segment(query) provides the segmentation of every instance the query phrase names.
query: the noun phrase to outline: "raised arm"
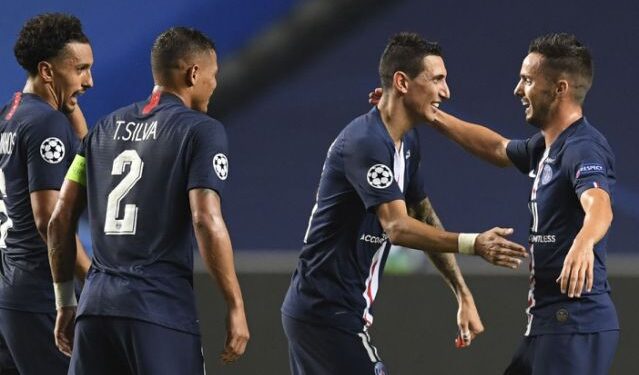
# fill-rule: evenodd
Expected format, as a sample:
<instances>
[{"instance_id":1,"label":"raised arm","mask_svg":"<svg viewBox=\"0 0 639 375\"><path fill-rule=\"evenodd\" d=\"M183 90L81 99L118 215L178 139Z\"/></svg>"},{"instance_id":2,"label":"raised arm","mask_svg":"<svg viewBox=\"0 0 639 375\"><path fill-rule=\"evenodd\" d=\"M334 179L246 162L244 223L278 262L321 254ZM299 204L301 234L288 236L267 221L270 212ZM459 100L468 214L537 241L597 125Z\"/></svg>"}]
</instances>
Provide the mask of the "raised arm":
<instances>
[{"instance_id":1,"label":"raised arm","mask_svg":"<svg viewBox=\"0 0 639 375\"><path fill-rule=\"evenodd\" d=\"M464 121L457 118L445 112L438 108L432 113L433 108L429 106L426 116L428 120L435 128L469 152L484 160L501 167L511 166L512 164L506 152L506 150L509 140L484 126ZM379 104L382 94L382 88L375 88L369 95L369 103L375 105Z\"/></svg>"},{"instance_id":2,"label":"raised arm","mask_svg":"<svg viewBox=\"0 0 639 375\"><path fill-rule=\"evenodd\" d=\"M86 192L84 187L76 182L65 179L48 226L48 232L47 239L50 263L56 300L57 317L54 332L56 344L63 353L70 356L73 344L73 323L75 316L76 303L73 281L74 269L76 262L76 242L75 231L78 219L86 203Z\"/></svg>"},{"instance_id":3,"label":"raised arm","mask_svg":"<svg viewBox=\"0 0 639 375\"><path fill-rule=\"evenodd\" d=\"M484 331L484 328L475 305L472 294L466 284L453 254L426 251L426 253L455 294L458 303L457 322L460 334L459 339L463 341L457 344L460 346L468 346L477 335ZM429 199L425 198L420 203L409 208L409 215L414 218L433 227L443 230L444 228Z\"/></svg>"},{"instance_id":4,"label":"raised arm","mask_svg":"<svg viewBox=\"0 0 639 375\"><path fill-rule=\"evenodd\" d=\"M506 151L509 140L497 133L484 126L464 121L454 116L437 109L434 119L430 123L439 131L469 152L480 158L497 166L504 167L512 165Z\"/></svg>"},{"instance_id":5,"label":"raised arm","mask_svg":"<svg viewBox=\"0 0 639 375\"><path fill-rule=\"evenodd\" d=\"M219 195L212 189L191 189L189 193L189 199L195 235L202 258L209 272L215 279L223 295L227 305L227 336L224 350L221 354L221 358L224 363L230 363L236 360L244 353L249 337L249 333L240 286L235 272L231 242L222 214Z\"/></svg>"},{"instance_id":6,"label":"raised arm","mask_svg":"<svg viewBox=\"0 0 639 375\"><path fill-rule=\"evenodd\" d=\"M613 215L609 193L602 189L593 188L585 191L580 197L580 202L585 214L583 226L576 236L564 262L562 270L557 280L562 293L567 293L570 298L579 298L583 290L590 292L594 281L594 247L606 234L612 222Z\"/></svg>"},{"instance_id":7,"label":"raised arm","mask_svg":"<svg viewBox=\"0 0 639 375\"><path fill-rule=\"evenodd\" d=\"M393 244L429 252L453 253L458 252L470 255L478 255L493 264L510 268L517 268L521 262L520 258L527 257L526 249L519 245L504 238L512 233L512 229L497 227L480 234L458 233L447 232L423 223L409 216L404 200L400 199L380 204L377 208L377 215L384 230Z\"/></svg>"}]
</instances>

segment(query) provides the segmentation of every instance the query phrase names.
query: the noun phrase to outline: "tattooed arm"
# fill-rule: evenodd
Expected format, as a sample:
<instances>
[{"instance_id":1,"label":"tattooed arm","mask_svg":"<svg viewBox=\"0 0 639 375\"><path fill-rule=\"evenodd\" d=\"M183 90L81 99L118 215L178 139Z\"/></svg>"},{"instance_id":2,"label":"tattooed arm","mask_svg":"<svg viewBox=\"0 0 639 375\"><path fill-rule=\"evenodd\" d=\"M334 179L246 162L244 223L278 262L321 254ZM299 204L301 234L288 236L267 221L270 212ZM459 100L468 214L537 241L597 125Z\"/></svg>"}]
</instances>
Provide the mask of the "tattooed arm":
<instances>
[{"instance_id":1,"label":"tattooed arm","mask_svg":"<svg viewBox=\"0 0 639 375\"><path fill-rule=\"evenodd\" d=\"M454 254L450 253L434 252L425 251L431 261L439 271L447 283L452 289L456 297L459 307L457 315L457 322L460 333L460 338L463 339L463 346L468 346L474 337L482 332L484 328L476 308L472 294L466 284L456 261ZM410 216L429 225L443 230L444 228L431 203L429 198L424 198L419 204L409 207L408 211ZM470 335L463 335L469 331Z\"/></svg>"},{"instance_id":2,"label":"tattooed arm","mask_svg":"<svg viewBox=\"0 0 639 375\"><path fill-rule=\"evenodd\" d=\"M463 292L468 290L462 275L456 262L456 259L453 253L427 252L426 253L432 262L442 275L449 286L452 288L455 295L459 295ZM443 230L444 228L431 203L428 197L417 204L408 208L408 212L410 216L429 225Z\"/></svg>"}]
</instances>

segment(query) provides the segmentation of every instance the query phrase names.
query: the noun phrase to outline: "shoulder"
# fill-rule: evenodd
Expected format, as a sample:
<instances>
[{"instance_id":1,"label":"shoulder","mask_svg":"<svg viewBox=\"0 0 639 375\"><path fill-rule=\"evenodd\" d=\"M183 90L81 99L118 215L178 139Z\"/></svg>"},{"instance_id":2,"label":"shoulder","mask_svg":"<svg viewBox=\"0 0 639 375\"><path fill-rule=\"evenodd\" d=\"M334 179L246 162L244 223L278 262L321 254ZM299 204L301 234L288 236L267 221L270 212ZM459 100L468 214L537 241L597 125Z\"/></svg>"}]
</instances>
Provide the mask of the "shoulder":
<instances>
[{"instance_id":1,"label":"shoulder","mask_svg":"<svg viewBox=\"0 0 639 375\"><path fill-rule=\"evenodd\" d=\"M59 127L63 127L69 129L70 124L68 119L63 113L52 108L41 108L41 107L36 110L32 111L32 115L29 122L24 125L38 129L43 128L52 127L56 128Z\"/></svg>"},{"instance_id":2,"label":"shoulder","mask_svg":"<svg viewBox=\"0 0 639 375\"><path fill-rule=\"evenodd\" d=\"M604 135L586 121L572 136L567 139L564 145L564 154L571 156L577 156L593 154L599 154L603 156L613 156L612 150Z\"/></svg>"},{"instance_id":3,"label":"shoulder","mask_svg":"<svg viewBox=\"0 0 639 375\"><path fill-rule=\"evenodd\" d=\"M379 129L371 112L370 112L354 119L345 127L341 134L345 151L358 152L368 152L386 148L384 139Z\"/></svg>"}]
</instances>

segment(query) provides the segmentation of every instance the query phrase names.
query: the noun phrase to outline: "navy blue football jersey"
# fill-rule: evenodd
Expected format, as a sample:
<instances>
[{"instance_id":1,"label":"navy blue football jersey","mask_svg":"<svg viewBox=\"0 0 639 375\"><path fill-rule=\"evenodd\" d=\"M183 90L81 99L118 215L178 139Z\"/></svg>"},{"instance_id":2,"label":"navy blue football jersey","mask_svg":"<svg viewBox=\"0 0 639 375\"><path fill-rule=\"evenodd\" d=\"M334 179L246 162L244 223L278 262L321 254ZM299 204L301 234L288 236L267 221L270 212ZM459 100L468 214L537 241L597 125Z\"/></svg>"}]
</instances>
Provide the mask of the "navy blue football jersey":
<instances>
[{"instance_id":1,"label":"navy blue football jersey","mask_svg":"<svg viewBox=\"0 0 639 375\"><path fill-rule=\"evenodd\" d=\"M50 313L55 311L51 272L49 266L47 247L36 228L30 198L30 193L41 190L59 190L71 161L77 141L72 131L67 117L37 95L18 92L0 111L0 247L2 259L0 270L0 307L20 310L24 311Z\"/></svg>"},{"instance_id":2,"label":"navy blue football jersey","mask_svg":"<svg viewBox=\"0 0 639 375\"><path fill-rule=\"evenodd\" d=\"M88 211L94 252L92 265L79 303L78 316L92 315L126 317L138 319L199 335L193 288L193 249L197 247L194 237L188 195L190 189L205 188L214 190L221 195L228 174L227 139L223 125L203 113L186 108L178 97L168 93L155 92L149 101L141 102L119 109L100 120L81 144L78 154L86 158L86 182Z\"/></svg>"},{"instance_id":3,"label":"navy blue football jersey","mask_svg":"<svg viewBox=\"0 0 639 375\"><path fill-rule=\"evenodd\" d=\"M419 172L420 154L417 132L413 130L405 135L398 151L381 119L378 109L374 108L370 112L355 119L339 134L330 147L322 171L315 205L312 211L299 260L282 307L282 312L291 317L305 321L326 324L357 332L373 323L373 303L379 287L390 244L376 214L376 208L380 204L400 199L405 200L409 205L421 201L425 196L423 180Z\"/></svg>"},{"instance_id":4,"label":"navy blue football jersey","mask_svg":"<svg viewBox=\"0 0 639 375\"><path fill-rule=\"evenodd\" d=\"M527 335L555 333L588 333L600 331L618 329L617 315L610 296L610 287L607 280L605 261L607 248L607 235L595 245L594 282L591 293L582 292L581 298L571 299L560 293L560 288L556 281L563 267L563 263L575 237L582 227L585 214L580 202L581 193L592 188L604 189L612 197L615 180L614 156L604 136L582 118L562 132L550 148L546 148L543 136L539 133L526 140L514 140L509 142L507 149L508 156L517 168L530 176L533 180L529 201L529 207L532 217L529 237L531 260L530 288L526 312L528 317Z\"/></svg>"}]
</instances>

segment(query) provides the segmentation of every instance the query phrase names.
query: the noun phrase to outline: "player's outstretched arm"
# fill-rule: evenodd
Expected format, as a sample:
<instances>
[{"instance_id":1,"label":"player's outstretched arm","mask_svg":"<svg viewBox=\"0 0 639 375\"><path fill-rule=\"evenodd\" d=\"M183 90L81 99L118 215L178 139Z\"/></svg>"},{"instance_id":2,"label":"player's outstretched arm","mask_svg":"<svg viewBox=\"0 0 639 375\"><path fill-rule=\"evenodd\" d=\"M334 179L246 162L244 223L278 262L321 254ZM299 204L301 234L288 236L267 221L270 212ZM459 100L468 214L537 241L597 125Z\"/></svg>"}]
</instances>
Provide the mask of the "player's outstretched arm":
<instances>
[{"instance_id":1,"label":"player's outstretched arm","mask_svg":"<svg viewBox=\"0 0 639 375\"><path fill-rule=\"evenodd\" d=\"M78 219L86 203L86 192L83 186L76 182L65 179L49 222L47 239L49 259L53 279L57 314L54 335L57 347L65 354L70 356L73 346L73 332L75 313L77 302L73 282L74 269L76 261L76 249L75 230Z\"/></svg>"},{"instance_id":2,"label":"player's outstretched arm","mask_svg":"<svg viewBox=\"0 0 639 375\"><path fill-rule=\"evenodd\" d=\"M560 285L561 292L571 297L579 298L584 288L587 292L591 291L594 280L594 247L606 234L612 222L613 215L609 193L602 189L592 188L583 192L580 198L580 202L585 213L584 222L565 258L562 270L557 280Z\"/></svg>"},{"instance_id":3,"label":"player's outstretched arm","mask_svg":"<svg viewBox=\"0 0 639 375\"><path fill-rule=\"evenodd\" d=\"M191 189L189 193L189 198L194 230L201 255L210 273L215 279L224 297L228 307L227 324L227 335L225 348L221 355L221 360L225 363L231 363L238 359L244 352L249 338L249 331L244 309L244 305L240 287L235 271L231 241L222 215L219 195L212 189Z\"/></svg>"},{"instance_id":4,"label":"player's outstretched arm","mask_svg":"<svg viewBox=\"0 0 639 375\"><path fill-rule=\"evenodd\" d=\"M503 167L513 165L505 152L509 140L484 126L464 121L444 112L440 109L429 106L425 115L427 120L439 131L471 153L486 161L498 166ZM378 105L383 93L382 88L375 88L369 95L369 104Z\"/></svg>"},{"instance_id":5,"label":"player's outstretched arm","mask_svg":"<svg viewBox=\"0 0 639 375\"><path fill-rule=\"evenodd\" d=\"M485 330L478 313L472 294L466 284L453 254L427 251L426 253L455 294L458 304L457 321L459 332L459 336L456 340L457 347L465 347L470 345L472 340ZM444 228L429 199L425 198L419 204L409 207L409 215L418 220L432 226L443 230Z\"/></svg>"},{"instance_id":6,"label":"player's outstretched arm","mask_svg":"<svg viewBox=\"0 0 639 375\"><path fill-rule=\"evenodd\" d=\"M464 121L439 109L437 109L433 118L429 119L431 124L439 131L469 152L480 158L497 166L504 167L512 165L506 151L509 140L490 129L484 126Z\"/></svg>"},{"instance_id":7,"label":"player's outstretched arm","mask_svg":"<svg viewBox=\"0 0 639 375\"><path fill-rule=\"evenodd\" d=\"M514 269L519 266L521 262L520 258L528 257L524 247L508 240L504 237L512 234L513 230L509 228L501 228L497 227L479 234L459 233L448 232L423 223L409 216L404 200L400 199L380 204L377 208L377 215L384 230L393 244L424 251L453 253L458 252L470 255L478 255L493 264Z\"/></svg>"}]
</instances>

